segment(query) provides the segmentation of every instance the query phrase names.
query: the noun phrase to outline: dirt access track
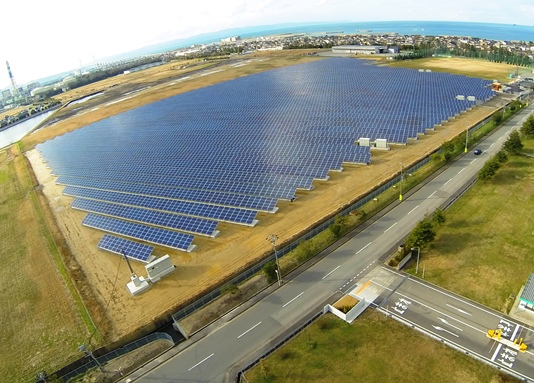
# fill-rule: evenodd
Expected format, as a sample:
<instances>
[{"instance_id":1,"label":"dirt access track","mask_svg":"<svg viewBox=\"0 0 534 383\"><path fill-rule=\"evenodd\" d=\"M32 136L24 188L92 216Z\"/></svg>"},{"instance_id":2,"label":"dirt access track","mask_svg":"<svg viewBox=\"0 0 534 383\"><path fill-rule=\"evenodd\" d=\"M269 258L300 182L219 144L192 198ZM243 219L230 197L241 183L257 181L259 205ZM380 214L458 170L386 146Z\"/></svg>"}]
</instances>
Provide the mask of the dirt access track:
<instances>
[{"instance_id":1,"label":"dirt access track","mask_svg":"<svg viewBox=\"0 0 534 383\"><path fill-rule=\"evenodd\" d=\"M106 320L112 331L108 332L107 341L112 342L141 329L145 331L151 330L179 308L227 279L237 271L257 261L272 251L271 245L267 238L270 233L279 236L279 247L292 240L320 221L352 203L378 185L399 173L401 161L407 167L437 149L444 143L490 115L505 102L498 96L485 105L478 106L441 127L403 145L394 146L390 151L373 151L371 166L347 166L343 172L330 172L330 180L326 182L314 182L315 190L297 193L297 199L293 202L279 201L277 214L259 213L257 227L246 227L224 223L219 223L220 236L216 238L195 237L196 251L187 253L156 247L153 253L156 257L169 254L176 268L175 272L160 281L140 296L132 297L125 287L131 276L126 263L120 257L97 249L97 243L104 233L81 225L85 213L69 208L72 198L62 195L63 187L57 185L36 150L30 150L35 144L126 110L189 90L257 72L316 59L303 55L302 51L262 55L247 55L238 60L248 65L235 66L235 60L218 64L223 71L203 76L193 73L206 63L196 63L196 69L189 67L177 69L176 62L152 68L144 72L121 76L79 89L62 97L74 99L87 94L110 90L118 97L112 102L107 92L84 103L70 106L61 111L71 116L62 120L59 112L54 118L54 123L25 138L22 144L35 173L72 255L76 259L86 276L85 284L89 284L103 307L110 300ZM139 275L146 275L143 265L132 261L135 272ZM139 89L132 98L124 97L125 90L133 91ZM77 108L75 113L68 113L69 108Z\"/></svg>"}]
</instances>

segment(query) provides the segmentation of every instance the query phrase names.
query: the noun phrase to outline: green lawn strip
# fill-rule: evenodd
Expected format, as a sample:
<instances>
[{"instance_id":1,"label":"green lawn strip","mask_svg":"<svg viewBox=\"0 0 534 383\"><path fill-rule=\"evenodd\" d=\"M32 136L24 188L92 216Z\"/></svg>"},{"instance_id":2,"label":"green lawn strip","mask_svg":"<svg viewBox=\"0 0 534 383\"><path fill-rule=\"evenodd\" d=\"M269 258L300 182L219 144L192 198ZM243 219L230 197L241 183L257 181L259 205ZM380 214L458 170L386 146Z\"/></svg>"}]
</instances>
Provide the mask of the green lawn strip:
<instances>
[{"instance_id":1,"label":"green lawn strip","mask_svg":"<svg viewBox=\"0 0 534 383\"><path fill-rule=\"evenodd\" d=\"M499 371L458 352L373 310L369 309L350 325L329 313L308 327L293 340L282 347L244 374L250 383L281 382L303 383L308 382L355 382L378 383L391 382L406 383L431 381L435 383L444 382L498 382Z\"/></svg>"},{"instance_id":2,"label":"green lawn strip","mask_svg":"<svg viewBox=\"0 0 534 383\"><path fill-rule=\"evenodd\" d=\"M517 295L521 287L527 280L529 273L534 272L534 243L533 239L534 217L534 158L523 156L513 156L501 168L493 179L485 182L479 181L461 198L446 211L446 223L437 228L437 237L427 250L422 251L419 272L425 267L425 279L497 310L502 310L510 294ZM534 150L534 140L523 140L526 150ZM413 261L405 271L415 273L415 265Z\"/></svg>"}]
</instances>

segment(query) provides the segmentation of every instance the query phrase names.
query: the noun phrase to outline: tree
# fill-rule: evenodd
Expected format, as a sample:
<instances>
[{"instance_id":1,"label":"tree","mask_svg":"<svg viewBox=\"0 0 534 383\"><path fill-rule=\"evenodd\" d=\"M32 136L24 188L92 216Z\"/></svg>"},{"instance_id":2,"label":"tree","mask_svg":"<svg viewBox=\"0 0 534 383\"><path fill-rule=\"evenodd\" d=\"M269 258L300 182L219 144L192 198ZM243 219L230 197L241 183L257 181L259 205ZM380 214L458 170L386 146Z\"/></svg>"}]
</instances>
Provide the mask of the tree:
<instances>
[{"instance_id":1,"label":"tree","mask_svg":"<svg viewBox=\"0 0 534 383\"><path fill-rule=\"evenodd\" d=\"M503 114L500 112L496 112L493 116L492 118L496 125L498 125L502 122L503 118Z\"/></svg>"},{"instance_id":2,"label":"tree","mask_svg":"<svg viewBox=\"0 0 534 383\"><path fill-rule=\"evenodd\" d=\"M500 150L495 156L495 159L501 164L503 164L507 162L508 161L508 157L505 151L504 150Z\"/></svg>"},{"instance_id":3,"label":"tree","mask_svg":"<svg viewBox=\"0 0 534 383\"><path fill-rule=\"evenodd\" d=\"M524 136L529 137L534 137L534 115L531 115L523 124L521 128L521 132Z\"/></svg>"},{"instance_id":4,"label":"tree","mask_svg":"<svg viewBox=\"0 0 534 383\"><path fill-rule=\"evenodd\" d=\"M266 263L263 268L263 271L265 274L269 283L274 283L277 279L277 274L276 276L277 270L277 266L275 261L271 261L271 262Z\"/></svg>"},{"instance_id":5,"label":"tree","mask_svg":"<svg viewBox=\"0 0 534 383\"><path fill-rule=\"evenodd\" d=\"M419 247L423 248L429 243L433 241L436 234L433 226L431 222L425 219L419 222L412 231L407 238L405 242L406 244L406 248Z\"/></svg>"},{"instance_id":6,"label":"tree","mask_svg":"<svg viewBox=\"0 0 534 383\"><path fill-rule=\"evenodd\" d=\"M496 173L500 166L500 164L497 160L493 159L484 164L484 165L479 172L477 176L479 180L484 181L491 179Z\"/></svg>"},{"instance_id":7,"label":"tree","mask_svg":"<svg viewBox=\"0 0 534 383\"><path fill-rule=\"evenodd\" d=\"M432 222L438 225L442 225L446 220L445 214L442 209L438 208L434 213L432 217Z\"/></svg>"},{"instance_id":8,"label":"tree","mask_svg":"<svg viewBox=\"0 0 534 383\"><path fill-rule=\"evenodd\" d=\"M521 138L518 131L514 130L510 135L506 142L504 143L503 147L506 152L511 155L516 155L520 153L523 147L523 143L521 142Z\"/></svg>"}]
</instances>

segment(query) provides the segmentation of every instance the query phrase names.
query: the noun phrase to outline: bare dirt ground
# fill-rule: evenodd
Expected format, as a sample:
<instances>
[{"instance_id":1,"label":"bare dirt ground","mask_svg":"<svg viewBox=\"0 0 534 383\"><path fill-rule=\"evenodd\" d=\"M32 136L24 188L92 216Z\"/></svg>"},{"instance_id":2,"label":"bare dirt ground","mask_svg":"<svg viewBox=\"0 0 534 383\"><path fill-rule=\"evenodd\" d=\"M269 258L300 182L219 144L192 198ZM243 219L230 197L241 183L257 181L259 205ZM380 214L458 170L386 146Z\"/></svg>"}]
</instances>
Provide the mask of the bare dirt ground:
<instances>
[{"instance_id":1,"label":"bare dirt ground","mask_svg":"<svg viewBox=\"0 0 534 383\"><path fill-rule=\"evenodd\" d=\"M96 244L103 234L99 231L81 226L81 222L85 214L69 208L72 199L61 194L63 188L55 184L55 179L41 161L38 152L34 150L28 152L27 156L41 185L71 252L85 273L88 283L103 305L111 301L107 312L108 324L113 330L107 341L116 340L141 328L151 329L158 318L173 313L176 309L228 278L236 271L261 258L271 251L271 245L266 239L268 235L273 233L279 236L281 245L297 236L316 223L354 201L376 186L400 171L400 162L406 167L435 150L443 143L489 115L502 104L502 100L494 100L486 105L477 107L434 131L406 145L395 146L390 152L373 152L371 166L350 166L340 173L331 172L329 182L315 182L315 191L299 192L297 200L293 202L280 201L277 214L259 213L258 218L260 222L255 228L220 223L218 227L222 235L214 239L196 236L194 243L199 247L192 253L178 252L156 247L153 255L160 256L168 253L177 267L176 271L153 286L150 290L138 297L131 297L125 287L130 275L128 268L120 257L98 250ZM137 97L70 118L51 127L38 131L25 139L24 147L28 148L37 143L103 118L187 90L251 73L248 66L236 68L230 68L180 87L162 85L141 91ZM254 57L260 70L308 59L299 55L284 59L279 56L271 56L262 61L258 57ZM142 265L134 263L134 271L140 275L147 275ZM98 91L96 85L91 85L90 92Z\"/></svg>"}]
</instances>

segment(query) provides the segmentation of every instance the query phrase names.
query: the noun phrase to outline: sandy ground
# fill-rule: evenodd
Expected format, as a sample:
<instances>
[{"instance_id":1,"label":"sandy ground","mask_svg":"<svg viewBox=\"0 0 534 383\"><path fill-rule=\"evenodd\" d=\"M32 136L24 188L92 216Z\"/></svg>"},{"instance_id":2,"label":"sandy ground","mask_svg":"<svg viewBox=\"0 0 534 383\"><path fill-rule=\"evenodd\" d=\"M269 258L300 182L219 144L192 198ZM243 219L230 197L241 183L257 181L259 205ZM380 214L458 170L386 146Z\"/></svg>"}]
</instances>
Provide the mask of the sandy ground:
<instances>
[{"instance_id":1,"label":"sandy ground","mask_svg":"<svg viewBox=\"0 0 534 383\"><path fill-rule=\"evenodd\" d=\"M69 208L72 198L61 195L63 188L55 184L55 177L50 176L50 170L45 167L36 150L28 151L27 155L53 211L59 226L72 253L85 273L88 281L103 304L112 299L107 314L114 333L109 340L115 340L142 327L150 328L157 319L172 314L179 307L206 292L213 286L228 278L234 273L266 255L272 248L267 238L270 233L278 235L280 245L293 239L308 228L359 198L378 184L388 179L400 171L400 162L406 167L435 150L443 143L489 115L502 104L502 100L495 100L486 105L477 107L442 127L405 145L394 146L391 151L383 152L373 151L371 166L347 166L343 172L331 172L329 182L315 182L313 191L299 192L297 200L293 202L280 201L278 205L279 210L276 214L260 213L258 217L260 223L254 228L223 223L219 224L220 236L214 239L196 236L194 243L199 247L193 252L187 253L156 247L153 254L157 256L168 254L177 267L175 272L154 285L149 291L137 297L131 297L125 287L130 275L127 265L119 256L98 250L96 246L103 233L80 225L85 213ZM143 265L133 262L134 271L140 275L146 275ZM73 128L67 121L68 131ZM50 134L44 131L43 136Z\"/></svg>"}]
</instances>

